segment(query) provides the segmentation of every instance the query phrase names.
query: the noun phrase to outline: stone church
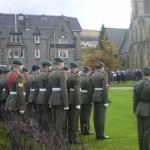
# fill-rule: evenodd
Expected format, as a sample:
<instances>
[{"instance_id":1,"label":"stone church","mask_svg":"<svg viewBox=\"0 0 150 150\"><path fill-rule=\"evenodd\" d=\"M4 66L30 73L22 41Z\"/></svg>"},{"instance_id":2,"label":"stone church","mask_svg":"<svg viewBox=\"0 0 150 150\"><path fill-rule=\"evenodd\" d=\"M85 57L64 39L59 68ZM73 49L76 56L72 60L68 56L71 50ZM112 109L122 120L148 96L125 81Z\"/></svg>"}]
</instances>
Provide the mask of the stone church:
<instances>
[{"instance_id":1,"label":"stone church","mask_svg":"<svg viewBox=\"0 0 150 150\"><path fill-rule=\"evenodd\" d=\"M150 65L150 0L132 0L132 8L131 21L129 30L127 30L122 42L118 50L118 56L122 63L126 68L136 68L140 69L146 66Z\"/></svg>"},{"instance_id":2,"label":"stone church","mask_svg":"<svg viewBox=\"0 0 150 150\"><path fill-rule=\"evenodd\" d=\"M0 14L0 64L6 65L11 64L13 59L18 58L23 59L25 66L31 68L32 64L37 63L41 63L44 59L53 60L54 57L63 57L65 60L67 62L75 60L78 61L80 60L80 37L79 35L82 30L77 18L73 17L59 16L35 15L16 14Z\"/></svg>"}]
</instances>

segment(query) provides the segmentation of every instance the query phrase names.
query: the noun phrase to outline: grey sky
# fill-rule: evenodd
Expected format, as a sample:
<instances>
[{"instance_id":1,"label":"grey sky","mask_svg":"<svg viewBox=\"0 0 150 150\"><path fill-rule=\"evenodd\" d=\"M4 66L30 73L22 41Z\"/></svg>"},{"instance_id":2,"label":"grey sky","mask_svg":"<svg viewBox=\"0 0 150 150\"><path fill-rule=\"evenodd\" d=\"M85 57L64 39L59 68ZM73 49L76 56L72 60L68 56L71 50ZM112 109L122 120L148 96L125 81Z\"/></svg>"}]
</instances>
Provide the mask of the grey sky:
<instances>
[{"instance_id":1,"label":"grey sky","mask_svg":"<svg viewBox=\"0 0 150 150\"><path fill-rule=\"evenodd\" d=\"M62 15L68 16L72 16L77 17L83 29L95 29L99 30L101 26L102 23L107 27L125 28L129 28L131 10L130 5L130 1L132 0L0 0L0 13L16 13L37 14L58 15L64 14Z\"/></svg>"}]
</instances>

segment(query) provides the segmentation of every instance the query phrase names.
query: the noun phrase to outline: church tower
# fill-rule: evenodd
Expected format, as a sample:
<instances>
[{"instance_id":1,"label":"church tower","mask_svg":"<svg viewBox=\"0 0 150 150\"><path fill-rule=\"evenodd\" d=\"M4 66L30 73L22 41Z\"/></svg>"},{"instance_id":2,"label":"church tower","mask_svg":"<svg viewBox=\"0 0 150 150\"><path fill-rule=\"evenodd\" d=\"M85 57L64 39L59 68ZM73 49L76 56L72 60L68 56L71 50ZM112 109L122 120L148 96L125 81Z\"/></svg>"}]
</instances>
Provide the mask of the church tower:
<instances>
[{"instance_id":1,"label":"church tower","mask_svg":"<svg viewBox=\"0 0 150 150\"><path fill-rule=\"evenodd\" d=\"M131 19L130 30L129 28L131 38L130 51L130 66L133 68L142 68L145 66L150 65L150 0L131 0L132 4L132 10Z\"/></svg>"}]
</instances>

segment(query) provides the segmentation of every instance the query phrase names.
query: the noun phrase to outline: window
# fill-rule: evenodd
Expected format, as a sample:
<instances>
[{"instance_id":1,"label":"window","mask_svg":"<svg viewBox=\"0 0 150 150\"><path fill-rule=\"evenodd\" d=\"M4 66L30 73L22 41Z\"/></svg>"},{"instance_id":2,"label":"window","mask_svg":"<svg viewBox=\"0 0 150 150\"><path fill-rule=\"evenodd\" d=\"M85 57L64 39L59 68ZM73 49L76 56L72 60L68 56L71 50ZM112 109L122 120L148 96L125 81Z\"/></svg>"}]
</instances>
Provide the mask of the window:
<instances>
[{"instance_id":1,"label":"window","mask_svg":"<svg viewBox=\"0 0 150 150\"><path fill-rule=\"evenodd\" d=\"M20 35L12 34L10 37L10 42L13 43L21 43L22 41L22 35Z\"/></svg>"},{"instance_id":2,"label":"window","mask_svg":"<svg viewBox=\"0 0 150 150\"><path fill-rule=\"evenodd\" d=\"M3 16L4 15L0 14L0 22L3 22Z\"/></svg>"},{"instance_id":3,"label":"window","mask_svg":"<svg viewBox=\"0 0 150 150\"><path fill-rule=\"evenodd\" d=\"M24 20L24 16L23 15L19 15L18 18L19 21L23 21Z\"/></svg>"},{"instance_id":4,"label":"window","mask_svg":"<svg viewBox=\"0 0 150 150\"><path fill-rule=\"evenodd\" d=\"M40 43L40 36L38 35L34 35L34 42L36 43Z\"/></svg>"},{"instance_id":5,"label":"window","mask_svg":"<svg viewBox=\"0 0 150 150\"><path fill-rule=\"evenodd\" d=\"M58 57L67 58L68 58L68 50L64 49L59 49L58 52Z\"/></svg>"},{"instance_id":6,"label":"window","mask_svg":"<svg viewBox=\"0 0 150 150\"><path fill-rule=\"evenodd\" d=\"M40 58L40 49L35 49L35 58Z\"/></svg>"},{"instance_id":7,"label":"window","mask_svg":"<svg viewBox=\"0 0 150 150\"><path fill-rule=\"evenodd\" d=\"M22 48L11 48L8 50L8 54L9 58L24 58L24 49Z\"/></svg>"},{"instance_id":8,"label":"window","mask_svg":"<svg viewBox=\"0 0 150 150\"><path fill-rule=\"evenodd\" d=\"M67 44L68 42L67 38L66 40L64 36L61 36L58 41L58 44Z\"/></svg>"}]
</instances>

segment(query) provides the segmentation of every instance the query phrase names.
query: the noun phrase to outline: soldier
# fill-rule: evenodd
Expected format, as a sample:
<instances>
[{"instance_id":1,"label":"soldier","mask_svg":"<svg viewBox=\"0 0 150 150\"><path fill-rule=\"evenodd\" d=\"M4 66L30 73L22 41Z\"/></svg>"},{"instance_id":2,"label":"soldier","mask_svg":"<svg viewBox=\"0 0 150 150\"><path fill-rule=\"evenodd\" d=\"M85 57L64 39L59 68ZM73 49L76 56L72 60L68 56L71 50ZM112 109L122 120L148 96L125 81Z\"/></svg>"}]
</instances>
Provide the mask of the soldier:
<instances>
[{"instance_id":1,"label":"soldier","mask_svg":"<svg viewBox=\"0 0 150 150\"><path fill-rule=\"evenodd\" d=\"M68 74L67 85L68 90L69 94L68 97L69 95L69 103L68 120L68 126L69 142L72 144L81 144L81 141L76 138L77 126L79 116L81 101L80 81L80 77L78 73L79 68L77 64L75 63L70 63L70 73Z\"/></svg>"},{"instance_id":2,"label":"soldier","mask_svg":"<svg viewBox=\"0 0 150 150\"><path fill-rule=\"evenodd\" d=\"M23 63L20 59L17 59L13 60L13 70L9 76L7 81L9 92L10 90L10 93L6 101L6 106L5 104L6 110L9 110L11 112L15 112L12 115L18 112L23 113L25 108L24 107L24 103L25 105L24 98L25 100L24 94L25 80L22 74L21 73L23 67Z\"/></svg>"},{"instance_id":3,"label":"soldier","mask_svg":"<svg viewBox=\"0 0 150 150\"><path fill-rule=\"evenodd\" d=\"M0 113L1 111L0 116L0 120L1 118L4 122L5 119L4 116L5 118L4 113L5 112L4 108L6 100L9 94L7 83L8 74L10 70L6 67L3 67L3 71L1 80L0 81Z\"/></svg>"},{"instance_id":4,"label":"soldier","mask_svg":"<svg viewBox=\"0 0 150 150\"><path fill-rule=\"evenodd\" d=\"M3 67L3 69L2 78L0 82L1 90L1 94L0 92L1 98L0 97L1 103L2 104L0 105L5 106L5 103L7 98L9 94L8 88L7 84L8 74L10 71L7 67Z\"/></svg>"},{"instance_id":5,"label":"soldier","mask_svg":"<svg viewBox=\"0 0 150 150\"><path fill-rule=\"evenodd\" d=\"M36 109L36 102L38 91L37 78L40 72L40 66L36 64L32 66L32 69L31 74L27 80L27 86L28 90L26 91L29 91L28 100L28 112L30 116L31 114L31 117L34 113Z\"/></svg>"},{"instance_id":6,"label":"soldier","mask_svg":"<svg viewBox=\"0 0 150 150\"><path fill-rule=\"evenodd\" d=\"M42 64L42 68L43 68L39 75L37 79L37 83L39 92L37 96L36 105L37 103L37 115L38 123L41 129L43 130L43 129L47 131L48 131L49 127L51 124L51 109L49 107L48 102L50 94L50 92L48 90L48 80L49 74L52 68L51 63L50 61L44 61Z\"/></svg>"},{"instance_id":7,"label":"soldier","mask_svg":"<svg viewBox=\"0 0 150 150\"><path fill-rule=\"evenodd\" d=\"M29 75L28 69L24 67L23 68L22 73L26 81L28 79Z\"/></svg>"},{"instance_id":8,"label":"soldier","mask_svg":"<svg viewBox=\"0 0 150 150\"><path fill-rule=\"evenodd\" d=\"M139 149L142 150L150 150L150 67L145 67L143 70L143 75L144 75L143 79L136 83L134 87L134 89L133 110L137 117L138 135Z\"/></svg>"},{"instance_id":9,"label":"soldier","mask_svg":"<svg viewBox=\"0 0 150 150\"><path fill-rule=\"evenodd\" d=\"M55 67L53 71L50 73L49 77L49 81L52 91L51 98L50 96L49 104L52 108L52 122L53 126L57 133L62 133L66 115L66 110L68 110L69 109L68 104L68 97L67 84L67 80L65 71L63 70L64 64L64 60L61 58L55 58L54 63Z\"/></svg>"},{"instance_id":10,"label":"soldier","mask_svg":"<svg viewBox=\"0 0 150 150\"><path fill-rule=\"evenodd\" d=\"M108 105L108 96L107 79L106 74L104 70L105 65L101 62L98 62L96 65L96 69L95 73L91 76L91 81L93 97L94 109L94 125L96 134L96 138L99 139L109 139L109 137L104 134L105 119L106 115L106 109Z\"/></svg>"},{"instance_id":11,"label":"soldier","mask_svg":"<svg viewBox=\"0 0 150 150\"><path fill-rule=\"evenodd\" d=\"M83 72L81 76L81 88L82 98L82 102L80 116L81 134L82 133L84 135L88 135L90 134L89 130L90 126L90 118L92 107L92 101L91 92L90 79L91 71L90 67L87 66L83 68Z\"/></svg>"}]
</instances>

